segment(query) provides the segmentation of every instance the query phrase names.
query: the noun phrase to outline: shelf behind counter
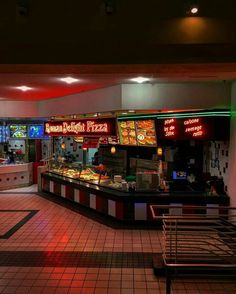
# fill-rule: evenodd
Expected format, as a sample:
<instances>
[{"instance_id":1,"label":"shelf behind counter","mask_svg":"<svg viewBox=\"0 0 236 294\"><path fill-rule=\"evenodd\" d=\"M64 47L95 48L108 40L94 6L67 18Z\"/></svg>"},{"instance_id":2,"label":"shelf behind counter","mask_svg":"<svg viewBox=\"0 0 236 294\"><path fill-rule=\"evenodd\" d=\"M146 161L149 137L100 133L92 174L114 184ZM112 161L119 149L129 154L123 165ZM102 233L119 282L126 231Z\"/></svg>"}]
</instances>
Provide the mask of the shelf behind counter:
<instances>
[{"instance_id":1,"label":"shelf behind counter","mask_svg":"<svg viewBox=\"0 0 236 294\"><path fill-rule=\"evenodd\" d=\"M227 195L213 196L204 195L203 192L188 191L178 192L131 192L121 191L110 188L68 178L63 176L48 172L43 172L41 175L41 186L39 190L62 197L94 210L104 215L109 216L126 223L145 222L153 221L151 213L150 206L154 204L159 205L179 205L180 207L186 205L198 205L205 206L207 212L207 207L212 205L221 206L225 206L229 205L229 198ZM182 210L184 214L184 206ZM161 209L159 213L163 213Z\"/></svg>"}]
</instances>

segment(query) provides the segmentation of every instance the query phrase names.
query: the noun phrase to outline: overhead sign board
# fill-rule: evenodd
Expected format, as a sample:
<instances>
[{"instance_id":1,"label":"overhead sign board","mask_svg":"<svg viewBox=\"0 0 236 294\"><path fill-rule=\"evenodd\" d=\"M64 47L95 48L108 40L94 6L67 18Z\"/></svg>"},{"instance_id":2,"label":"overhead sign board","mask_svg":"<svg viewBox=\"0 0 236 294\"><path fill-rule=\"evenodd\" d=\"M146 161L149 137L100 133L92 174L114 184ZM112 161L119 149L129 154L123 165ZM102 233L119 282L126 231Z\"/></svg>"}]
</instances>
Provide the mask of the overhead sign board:
<instances>
[{"instance_id":1,"label":"overhead sign board","mask_svg":"<svg viewBox=\"0 0 236 294\"><path fill-rule=\"evenodd\" d=\"M115 118L102 118L100 119L85 119L77 120L55 121L49 121L44 123L44 131L46 135L53 136L81 136L92 137L97 136L95 137L106 136L116 136L116 122Z\"/></svg>"}]
</instances>

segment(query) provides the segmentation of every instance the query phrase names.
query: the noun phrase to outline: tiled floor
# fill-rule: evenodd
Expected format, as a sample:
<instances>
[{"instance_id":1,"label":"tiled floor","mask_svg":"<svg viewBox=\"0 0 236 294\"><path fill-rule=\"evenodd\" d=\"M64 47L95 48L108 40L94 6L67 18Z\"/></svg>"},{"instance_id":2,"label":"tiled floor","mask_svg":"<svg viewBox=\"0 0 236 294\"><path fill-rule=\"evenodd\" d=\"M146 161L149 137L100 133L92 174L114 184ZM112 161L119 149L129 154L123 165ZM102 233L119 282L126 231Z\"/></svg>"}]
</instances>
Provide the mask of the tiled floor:
<instances>
[{"instance_id":1,"label":"tiled floor","mask_svg":"<svg viewBox=\"0 0 236 294\"><path fill-rule=\"evenodd\" d=\"M2 192L7 192L7 193L11 192L22 193L26 192L27 193L36 192L38 191L38 187L37 184L35 184L30 186L19 188L10 189L1 191Z\"/></svg>"},{"instance_id":2,"label":"tiled floor","mask_svg":"<svg viewBox=\"0 0 236 294\"><path fill-rule=\"evenodd\" d=\"M11 216L3 210L39 210L23 226L19 227L9 239L0 239L0 293L95 293L108 294L119 293L138 294L165 293L165 279L153 276L152 259L154 253L162 252L162 236L160 231L150 230L116 230L90 219L30 192L29 187L24 195L24 189L0 193L0 227L0 232L3 233L20 220L23 215L18 212ZM194 280L177 278L172 284L173 294L214 294L236 293L236 282L229 280Z\"/></svg>"},{"instance_id":3,"label":"tiled floor","mask_svg":"<svg viewBox=\"0 0 236 294\"><path fill-rule=\"evenodd\" d=\"M29 213L26 212L21 212L23 211L18 212L14 211L15 212L7 211L0 211L1 226L0 227L0 236L5 234L8 231L14 226L23 218Z\"/></svg>"}]
</instances>

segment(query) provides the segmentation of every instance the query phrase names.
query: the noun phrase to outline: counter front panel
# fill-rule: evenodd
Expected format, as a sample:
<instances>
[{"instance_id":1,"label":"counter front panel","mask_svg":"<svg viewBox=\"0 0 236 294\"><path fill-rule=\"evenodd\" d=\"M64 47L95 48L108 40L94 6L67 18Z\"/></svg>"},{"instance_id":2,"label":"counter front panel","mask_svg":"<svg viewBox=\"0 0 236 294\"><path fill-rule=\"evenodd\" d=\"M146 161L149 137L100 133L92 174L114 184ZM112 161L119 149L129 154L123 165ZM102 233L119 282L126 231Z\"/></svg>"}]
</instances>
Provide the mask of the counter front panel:
<instances>
[{"instance_id":1,"label":"counter front panel","mask_svg":"<svg viewBox=\"0 0 236 294\"><path fill-rule=\"evenodd\" d=\"M24 164L18 164L0 165L0 190L10 189L19 187L28 186L32 184L32 163L26 163Z\"/></svg>"},{"instance_id":2,"label":"counter front panel","mask_svg":"<svg viewBox=\"0 0 236 294\"><path fill-rule=\"evenodd\" d=\"M150 208L150 205L179 205L178 213L183 214L185 213L185 205L200 205L205 207L205 211L202 213L208 213L208 206L215 205L220 207L229 205L229 196L206 196L200 193L177 192L175 193L131 193L119 191L80 181L73 180L47 172L42 174L42 191L51 193L55 195L77 203L81 205L89 208L107 216L129 223L153 221ZM160 208L159 213L168 213L168 210L164 210Z\"/></svg>"}]
</instances>

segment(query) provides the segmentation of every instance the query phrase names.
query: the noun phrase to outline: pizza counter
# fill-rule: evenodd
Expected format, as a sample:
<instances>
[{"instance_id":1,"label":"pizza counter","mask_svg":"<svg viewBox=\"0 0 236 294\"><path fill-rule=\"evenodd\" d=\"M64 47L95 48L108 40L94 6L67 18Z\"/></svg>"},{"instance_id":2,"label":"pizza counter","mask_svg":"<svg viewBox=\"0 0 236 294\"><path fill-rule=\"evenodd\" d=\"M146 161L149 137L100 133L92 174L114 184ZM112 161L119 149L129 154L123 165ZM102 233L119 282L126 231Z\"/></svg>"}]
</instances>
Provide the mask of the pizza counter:
<instances>
[{"instance_id":1,"label":"pizza counter","mask_svg":"<svg viewBox=\"0 0 236 294\"><path fill-rule=\"evenodd\" d=\"M52 137L52 147L53 153L48 163L48 170L42 172L39 181L39 191L50 193L91 209L102 215L111 217L125 223L142 223L153 222L150 206L155 205L166 206L159 208L158 215L165 213L176 214L196 213L185 206L204 206L203 213L210 213L212 207L229 206L229 199L227 192L228 142L229 116L229 111L211 111L203 110L201 111L147 114L138 115L134 114L120 115L113 117L75 117L67 120L63 117L56 117L45 123L45 133Z\"/></svg>"},{"instance_id":2,"label":"pizza counter","mask_svg":"<svg viewBox=\"0 0 236 294\"><path fill-rule=\"evenodd\" d=\"M225 195L219 196L208 196L201 192L188 191L180 192L130 192L118 190L87 182L70 178L50 172L45 172L41 174L41 185L40 190L68 200L77 203L105 216L109 216L125 223L143 223L153 221L151 216L150 205L156 204L159 205L177 205L180 207L181 213L184 213L184 205L202 205L206 207L206 213L207 211L207 207L214 206L225 206L229 205L229 197ZM168 212L160 209L160 213Z\"/></svg>"}]
</instances>

